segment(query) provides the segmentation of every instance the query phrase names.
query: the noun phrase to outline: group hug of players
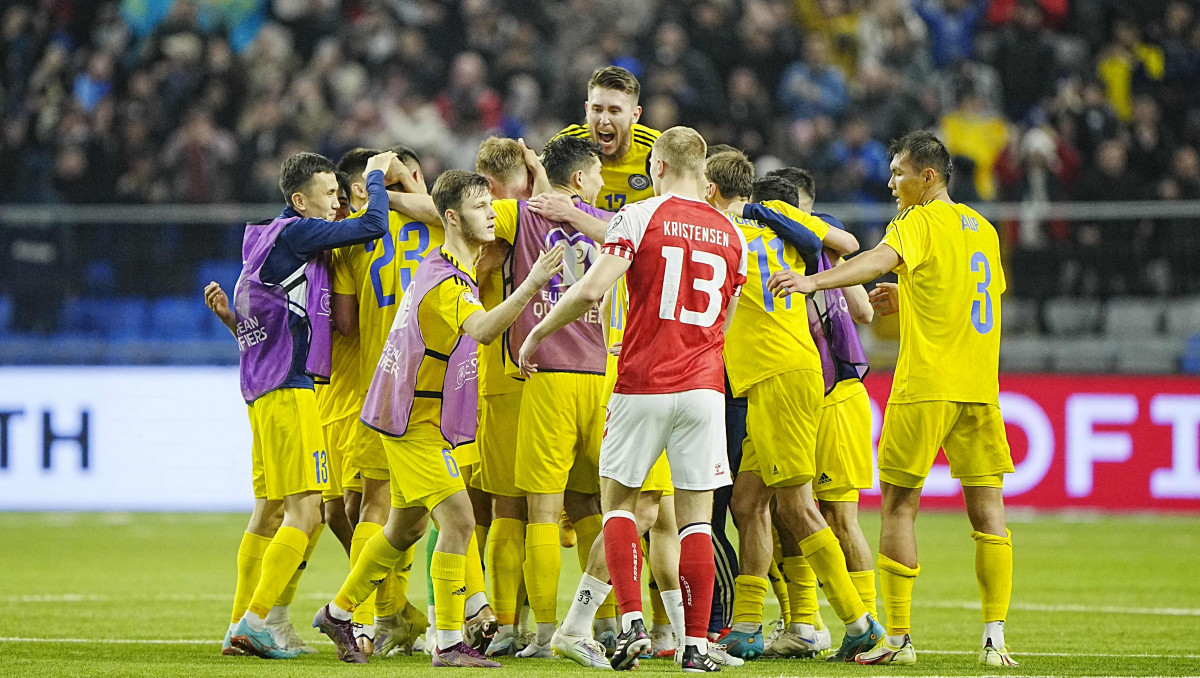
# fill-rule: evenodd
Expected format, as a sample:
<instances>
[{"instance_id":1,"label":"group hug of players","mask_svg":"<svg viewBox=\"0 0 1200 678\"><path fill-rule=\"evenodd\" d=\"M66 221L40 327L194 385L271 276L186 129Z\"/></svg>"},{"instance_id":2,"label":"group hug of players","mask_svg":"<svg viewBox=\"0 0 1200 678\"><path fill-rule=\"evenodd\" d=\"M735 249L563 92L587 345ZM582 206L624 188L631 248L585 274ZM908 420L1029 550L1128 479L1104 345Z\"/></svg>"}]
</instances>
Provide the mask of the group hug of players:
<instances>
[{"instance_id":1,"label":"group hug of players","mask_svg":"<svg viewBox=\"0 0 1200 678\"><path fill-rule=\"evenodd\" d=\"M626 69L606 66L589 81L585 125L570 125L538 154L517 140L492 138L480 145L475 172L446 170L429 191L412 150L353 149L337 162L305 152L284 161L279 182L288 207L277 219L246 226L242 270L231 300L215 282L205 289L206 302L236 336L240 351L240 381L253 432L254 510L238 551L236 593L222 652L281 659L312 652L292 627L288 606L324 526L334 532L350 557L350 575L312 621L350 664L423 647L436 666L499 667L493 656L566 657L590 668L628 670L645 657L673 658L686 672L710 672L764 655L868 664L914 664L916 657L909 634L912 588L919 572L913 528L922 484L940 448L961 483L972 528L984 624L979 663L1014 667L1002 634L1011 591L1012 549L1001 496L1002 477L1013 469L997 400L1001 294L1005 288L995 229L973 209L949 200L950 155L934 135L916 131L892 144L890 185L900 210L879 246L844 261L859 245L833 216L812 213L815 188L806 172L790 167L756 180L753 164L735 148L712 147L686 126L659 132L637 124L639 83ZM876 568L857 519L858 491L872 485L871 414L862 380L868 366L855 327L876 313L900 313L901 350L877 453L883 518L877 566L886 628L876 620ZM557 608L562 548L575 542L583 576L564 618ZM415 545L427 532L428 610L418 610L407 599ZM836 651L818 610L817 582L846 631ZM764 639L764 597L773 586L785 619ZM724 533L728 511L739 533L736 553ZM653 611L649 630L641 612L645 578ZM861 286L893 270L899 285Z\"/></svg>"}]
</instances>

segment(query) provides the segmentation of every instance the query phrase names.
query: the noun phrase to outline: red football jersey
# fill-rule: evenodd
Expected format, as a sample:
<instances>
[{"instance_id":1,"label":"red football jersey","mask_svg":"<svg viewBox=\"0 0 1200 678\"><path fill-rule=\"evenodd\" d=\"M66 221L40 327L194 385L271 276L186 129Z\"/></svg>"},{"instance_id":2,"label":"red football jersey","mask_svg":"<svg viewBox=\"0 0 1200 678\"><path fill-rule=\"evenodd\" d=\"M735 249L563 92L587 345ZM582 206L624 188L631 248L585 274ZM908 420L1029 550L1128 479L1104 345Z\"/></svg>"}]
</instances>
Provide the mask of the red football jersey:
<instances>
[{"instance_id":1,"label":"red football jersey","mask_svg":"<svg viewBox=\"0 0 1200 678\"><path fill-rule=\"evenodd\" d=\"M611 220L602 252L632 260L625 277L628 294L628 311L614 392L625 394L677 393L697 389L711 389L724 393L723 325L729 300L739 294L746 279L746 243L740 230L721 212L702 201L667 194L626 206Z\"/></svg>"}]
</instances>

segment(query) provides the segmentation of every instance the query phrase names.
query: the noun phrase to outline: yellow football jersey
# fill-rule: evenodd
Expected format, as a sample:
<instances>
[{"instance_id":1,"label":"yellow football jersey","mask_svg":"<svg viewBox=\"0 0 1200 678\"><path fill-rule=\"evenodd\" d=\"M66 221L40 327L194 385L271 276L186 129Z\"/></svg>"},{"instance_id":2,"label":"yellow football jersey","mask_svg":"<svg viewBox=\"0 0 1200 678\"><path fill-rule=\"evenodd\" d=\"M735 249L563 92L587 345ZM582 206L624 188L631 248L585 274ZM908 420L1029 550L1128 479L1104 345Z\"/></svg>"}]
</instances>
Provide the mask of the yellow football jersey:
<instances>
[{"instance_id":1,"label":"yellow football jersey","mask_svg":"<svg viewBox=\"0 0 1200 678\"><path fill-rule=\"evenodd\" d=\"M653 189L647 169L648 159L654 143L660 135L659 131L634 123L632 127L630 149L619 161L612 163L603 163L602 170L604 184L593 205L600 209L616 212L627 204L654 197ZM588 139L592 139L589 127L585 124L568 126L555 137L569 135Z\"/></svg>"},{"instance_id":2,"label":"yellow football jersey","mask_svg":"<svg viewBox=\"0 0 1200 678\"><path fill-rule=\"evenodd\" d=\"M514 392L522 388L523 382L506 374L507 352L506 344L507 334L488 345L480 344L478 350L479 363L478 373L479 395L488 396ZM486 310L492 310L504 300L503 267L498 267L488 275L488 284L480 286L480 300Z\"/></svg>"},{"instance_id":3,"label":"yellow football jersey","mask_svg":"<svg viewBox=\"0 0 1200 678\"><path fill-rule=\"evenodd\" d=\"M998 404L998 364L1001 324L1001 295L1006 289L996 230L984 217L965 205L933 200L904 210L889 225L882 241L897 251L903 260L895 270L899 278L901 345L889 403L904 403L937 400Z\"/></svg>"},{"instance_id":4,"label":"yellow football jersey","mask_svg":"<svg viewBox=\"0 0 1200 678\"><path fill-rule=\"evenodd\" d=\"M775 298L766 286L772 273L786 269L804 270L805 264L798 251L784 242L770 229L756 221L726 213L744 235L747 243L747 282L743 287L736 311L727 333L723 352L728 376L735 397L740 397L752 386L772 376L800 369L821 370L820 358L809 329L807 309L803 295Z\"/></svg>"},{"instance_id":5,"label":"yellow football jersey","mask_svg":"<svg viewBox=\"0 0 1200 678\"><path fill-rule=\"evenodd\" d=\"M358 391L359 385L358 373L359 369L359 346L357 337L345 337L335 330L332 335L332 356L330 384L317 384L316 389L317 402L322 425L327 425L346 416L360 414L363 402L361 395Z\"/></svg>"},{"instance_id":6,"label":"yellow football jersey","mask_svg":"<svg viewBox=\"0 0 1200 678\"><path fill-rule=\"evenodd\" d=\"M624 275L615 282L609 294L609 303L606 323L607 331L606 340L609 349L617 342L623 341L624 328L627 311L627 291ZM610 352L607 357L603 403L606 406L616 384L618 363L619 359Z\"/></svg>"},{"instance_id":7,"label":"yellow football jersey","mask_svg":"<svg viewBox=\"0 0 1200 678\"><path fill-rule=\"evenodd\" d=\"M428 349L447 355L452 353L460 335L464 333L463 324L470 315L486 310L462 280L455 275L444 281L424 296L416 310L423 340ZM405 438L440 437L441 398L414 398ZM417 373L415 390L441 393L447 362L431 359L423 361ZM476 271L472 265L463 263L439 248L431 256L443 256L474 280Z\"/></svg>"},{"instance_id":8,"label":"yellow football jersey","mask_svg":"<svg viewBox=\"0 0 1200 678\"><path fill-rule=\"evenodd\" d=\"M444 243L444 229L440 223L427 224L394 211L389 211L389 236L368 243L341 248L342 264L334 269L333 293L356 296L359 315L359 394L364 396L368 389L397 309L397 304L420 262ZM365 212L365 207L351 216L356 217Z\"/></svg>"}]
</instances>

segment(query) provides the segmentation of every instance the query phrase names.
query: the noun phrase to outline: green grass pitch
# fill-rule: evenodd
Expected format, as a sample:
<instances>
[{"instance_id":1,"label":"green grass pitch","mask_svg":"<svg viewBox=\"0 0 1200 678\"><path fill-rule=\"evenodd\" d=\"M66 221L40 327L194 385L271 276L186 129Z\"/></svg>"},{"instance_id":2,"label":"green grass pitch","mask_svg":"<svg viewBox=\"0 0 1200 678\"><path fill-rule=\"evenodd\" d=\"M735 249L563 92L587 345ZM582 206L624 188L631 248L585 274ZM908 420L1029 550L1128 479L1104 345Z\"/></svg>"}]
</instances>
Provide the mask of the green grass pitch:
<instances>
[{"instance_id":1,"label":"green grass pitch","mask_svg":"<svg viewBox=\"0 0 1200 678\"><path fill-rule=\"evenodd\" d=\"M373 660L367 667L337 663L333 650L308 624L311 614L336 591L347 570L346 559L331 534L324 535L291 609L294 624L322 653L286 662L219 656L219 642L226 628L234 580L234 558L246 516L233 514L0 514L0 676L256 676L406 676L434 674L427 656ZM1006 637L1021 666L1002 673L1013 676L1103 676L1200 675L1200 516L1094 517L1028 516L1012 516L1016 564L1015 587ZM918 663L912 667L865 667L796 660L759 660L724 673L739 676L845 676L887 674L906 676L958 676L998 674L975 665L980 625L969 527L963 515L930 513L918 520L922 573L916 585L913 614ZM534 678L585 674L585 669L567 661L505 659L495 675L519 675ZM559 610L563 615L578 578L574 551L564 553ZM424 564L420 557L414 567L412 602L424 602ZM638 675L677 673L671 661L643 661ZM874 545L878 519L867 515L864 527ZM841 627L834 619L835 644Z\"/></svg>"}]
</instances>

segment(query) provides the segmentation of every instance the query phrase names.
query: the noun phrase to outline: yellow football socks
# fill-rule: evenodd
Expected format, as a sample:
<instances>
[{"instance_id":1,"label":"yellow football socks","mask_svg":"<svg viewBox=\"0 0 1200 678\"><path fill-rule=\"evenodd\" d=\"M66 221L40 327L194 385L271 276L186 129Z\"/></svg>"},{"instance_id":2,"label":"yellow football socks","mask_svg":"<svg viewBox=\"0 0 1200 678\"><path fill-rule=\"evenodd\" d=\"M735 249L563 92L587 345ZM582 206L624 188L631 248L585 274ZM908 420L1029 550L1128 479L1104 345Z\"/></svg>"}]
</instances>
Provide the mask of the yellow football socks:
<instances>
[{"instance_id":1,"label":"yellow football socks","mask_svg":"<svg viewBox=\"0 0 1200 678\"><path fill-rule=\"evenodd\" d=\"M405 554L392 546L380 529L361 549L358 560L333 602L340 608L349 611L356 612L362 607L362 603L373 593L381 580L387 579ZM373 623L373 617L366 623Z\"/></svg>"},{"instance_id":2,"label":"yellow football socks","mask_svg":"<svg viewBox=\"0 0 1200 678\"><path fill-rule=\"evenodd\" d=\"M560 573L561 563L558 523L529 523L526 528L524 574L530 607L538 623L556 623L557 599L557 585Z\"/></svg>"},{"instance_id":3,"label":"yellow football socks","mask_svg":"<svg viewBox=\"0 0 1200 678\"><path fill-rule=\"evenodd\" d=\"M465 583L465 574L467 567L467 556L436 551L432 555L429 575L434 591L436 629L441 630L461 630L464 621Z\"/></svg>"},{"instance_id":4,"label":"yellow football socks","mask_svg":"<svg viewBox=\"0 0 1200 678\"><path fill-rule=\"evenodd\" d=\"M1011 531L1006 530L1005 538L976 531L972 533L976 548L975 569L981 597L983 622L1003 621L1006 619L1011 596L1013 569Z\"/></svg>"},{"instance_id":5,"label":"yellow football socks","mask_svg":"<svg viewBox=\"0 0 1200 678\"><path fill-rule=\"evenodd\" d=\"M599 514L588 516L573 524L577 535L577 555L581 570L586 571L586 566L596 538L602 530L602 518Z\"/></svg>"},{"instance_id":6,"label":"yellow football socks","mask_svg":"<svg viewBox=\"0 0 1200 678\"><path fill-rule=\"evenodd\" d=\"M821 583L827 599L837 615L846 625L854 622L866 614L866 608L860 598L848 573L844 555L840 547L840 542L828 527L800 541L801 551Z\"/></svg>"},{"instance_id":7,"label":"yellow football socks","mask_svg":"<svg viewBox=\"0 0 1200 678\"><path fill-rule=\"evenodd\" d=\"M464 578L466 589L465 594L468 599L475 594L487 591L481 557L476 536L473 534L469 543L466 555Z\"/></svg>"},{"instance_id":8,"label":"yellow football socks","mask_svg":"<svg viewBox=\"0 0 1200 678\"><path fill-rule=\"evenodd\" d=\"M764 600L769 584L766 579L750 575L740 575L735 578L734 587L734 601L732 619L733 624L745 623L761 625L762 621Z\"/></svg>"},{"instance_id":9,"label":"yellow football socks","mask_svg":"<svg viewBox=\"0 0 1200 678\"><path fill-rule=\"evenodd\" d=\"M784 558L782 571L787 583L787 591L790 607L790 623L815 625L818 603L816 587L817 583L816 575L803 556L789 556Z\"/></svg>"},{"instance_id":10,"label":"yellow football socks","mask_svg":"<svg viewBox=\"0 0 1200 678\"><path fill-rule=\"evenodd\" d=\"M375 596L375 607L374 616L379 617L389 617L404 609L408 602L407 596L409 579L414 555L414 547L412 546L402 552L401 557L385 582L380 585Z\"/></svg>"},{"instance_id":11,"label":"yellow football socks","mask_svg":"<svg viewBox=\"0 0 1200 678\"><path fill-rule=\"evenodd\" d=\"M494 518L490 527L486 551L487 565L486 572L491 583L492 597L491 601L499 624L512 626L516 624L518 600L518 592L523 574L522 567L525 555L525 529L521 520L510 518Z\"/></svg>"},{"instance_id":12,"label":"yellow football socks","mask_svg":"<svg viewBox=\"0 0 1200 678\"><path fill-rule=\"evenodd\" d=\"M248 610L264 620L303 560L309 541L308 535L296 527L284 526L279 528L263 555L261 576Z\"/></svg>"},{"instance_id":13,"label":"yellow football socks","mask_svg":"<svg viewBox=\"0 0 1200 678\"><path fill-rule=\"evenodd\" d=\"M319 524L311 537L303 555L303 559L287 585L284 589L275 605L278 606L286 606L290 605L294 598L300 579L303 574L316 546L319 539L325 528L325 524Z\"/></svg>"},{"instance_id":14,"label":"yellow football socks","mask_svg":"<svg viewBox=\"0 0 1200 678\"><path fill-rule=\"evenodd\" d=\"M790 623L791 619L791 606L789 594L789 590L786 579L779 567L776 560L772 559L768 571L768 580L772 590L778 602L782 617L786 623Z\"/></svg>"},{"instance_id":15,"label":"yellow football socks","mask_svg":"<svg viewBox=\"0 0 1200 678\"><path fill-rule=\"evenodd\" d=\"M866 571L851 571L849 574L852 580L860 598L867 609L868 613L877 618L876 591L875 574L874 570L868 570Z\"/></svg>"},{"instance_id":16,"label":"yellow football socks","mask_svg":"<svg viewBox=\"0 0 1200 678\"><path fill-rule=\"evenodd\" d=\"M901 636L910 632L911 624L910 620L913 587L921 567L910 568L880 553L877 560L880 574L880 588L886 620L886 631L889 636Z\"/></svg>"},{"instance_id":17,"label":"yellow football socks","mask_svg":"<svg viewBox=\"0 0 1200 678\"><path fill-rule=\"evenodd\" d=\"M237 623L241 619L249 605L259 581L261 573L263 556L271 542L270 538L246 532L244 532L237 555L237 580L233 605L231 623Z\"/></svg>"},{"instance_id":18,"label":"yellow football socks","mask_svg":"<svg viewBox=\"0 0 1200 678\"><path fill-rule=\"evenodd\" d=\"M350 558L352 571L356 566L365 546L371 538L382 531L383 526L379 524L370 522L360 522L355 528L352 536ZM377 598L376 592L372 589L366 599L359 600L355 613L354 622L361 624L372 624L375 613L375 602Z\"/></svg>"}]
</instances>

